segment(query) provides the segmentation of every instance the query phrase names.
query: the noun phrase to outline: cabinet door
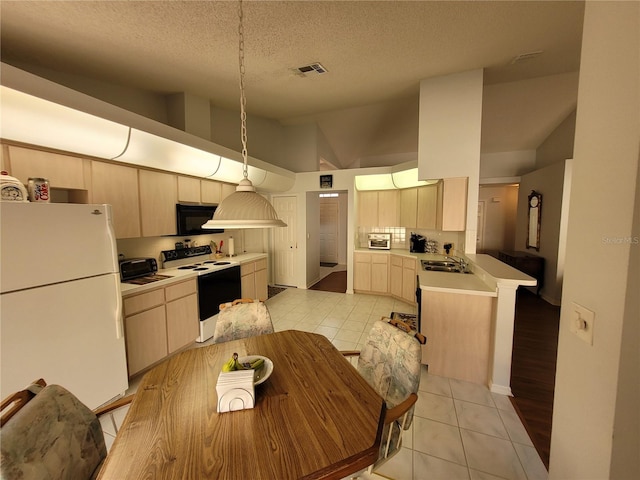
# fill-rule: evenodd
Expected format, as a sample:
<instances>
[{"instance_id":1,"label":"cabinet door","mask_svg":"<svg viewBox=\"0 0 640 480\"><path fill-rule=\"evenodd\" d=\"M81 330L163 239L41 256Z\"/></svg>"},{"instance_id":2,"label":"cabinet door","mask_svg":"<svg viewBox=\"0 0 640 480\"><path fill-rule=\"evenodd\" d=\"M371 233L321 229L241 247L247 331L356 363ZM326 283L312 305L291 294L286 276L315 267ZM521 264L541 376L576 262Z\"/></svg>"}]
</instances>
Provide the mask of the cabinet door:
<instances>
[{"instance_id":1,"label":"cabinet door","mask_svg":"<svg viewBox=\"0 0 640 480\"><path fill-rule=\"evenodd\" d=\"M401 299L402 295L402 284L403 276L402 261L402 257L394 255L390 255L389 291L392 295Z\"/></svg>"},{"instance_id":2,"label":"cabinet door","mask_svg":"<svg viewBox=\"0 0 640 480\"><path fill-rule=\"evenodd\" d=\"M201 185L199 179L189 177L181 176L177 176L178 184L178 200L182 202L201 203L201 194L200 189Z\"/></svg>"},{"instance_id":3,"label":"cabinet door","mask_svg":"<svg viewBox=\"0 0 640 480\"><path fill-rule=\"evenodd\" d=\"M167 340L168 354L172 353L181 348L194 342L199 335L198 301L197 296L197 292L167 303L166 306L166 320Z\"/></svg>"},{"instance_id":4,"label":"cabinet door","mask_svg":"<svg viewBox=\"0 0 640 480\"><path fill-rule=\"evenodd\" d=\"M221 185L221 195L220 202L223 200L228 196L236 191L236 185L233 184L223 183Z\"/></svg>"},{"instance_id":5,"label":"cabinet door","mask_svg":"<svg viewBox=\"0 0 640 480\"><path fill-rule=\"evenodd\" d=\"M417 188L409 188L400 190L400 226L407 228L416 228L417 206Z\"/></svg>"},{"instance_id":6,"label":"cabinet door","mask_svg":"<svg viewBox=\"0 0 640 480\"><path fill-rule=\"evenodd\" d=\"M402 281L402 298L409 303L416 303L416 260L412 258L403 258Z\"/></svg>"},{"instance_id":7,"label":"cabinet door","mask_svg":"<svg viewBox=\"0 0 640 480\"><path fill-rule=\"evenodd\" d=\"M267 263L267 259L262 259L255 262L255 293L257 298L263 301L268 299L268 284Z\"/></svg>"},{"instance_id":8,"label":"cabinet door","mask_svg":"<svg viewBox=\"0 0 640 480\"><path fill-rule=\"evenodd\" d=\"M201 180L200 186L201 190L201 202L208 204L219 204L221 200L221 185L219 182L207 180Z\"/></svg>"},{"instance_id":9,"label":"cabinet door","mask_svg":"<svg viewBox=\"0 0 640 480\"><path fill-rule=\"evenodd\" d=\"M395 227L399 225L399 205L398 207L399 193L397 190L378 191L378 226L387 227Z\"/></svg>"},{"instance_id":10,"label":"cabinet door","mask_svg":"<svg viewBox=\"0 0 640 480\"><path fill-rule=\"evenodd\" d=\"M466 226L467 183L467 177L460 178L448 178L444 179L439 183L438 202L438 228L443 231L464 231Z\"/></svg>"},{"instance_id":11,"label":"cabinet door","mask_svg":"<svg viewBox=\"0 0 640 480\"><path fill-rule=\"evenodd\" d=\"M373 254L371 264L371 291L378 293L388 293L389 261L388 263L389 258L387 254Z\"/></svg>"},{"instance_id":12,"label":"cabinet door","mask_svg":"<svg viewBox=\"0 0 640 480\"><path fill-rule=\"evenodd\" d=\"M371 227L378 226L378 192L374 191L362 191L358 193L358 225Z\"/></svg>"},{"instance_id":13,"label":"cabinet door","mask_svg":"<svg viewBox=\"0 0 640 480\"><path fill-rule=\"evenodd\" d=\"M125 329L127 353L127 362L129 373L129 377L167 356L167 334L166 325L165 306L161 305L152 309L125 318Z\"/></svg>"},{"instance_id":14,"label":"cabinet door","mask_svg":"<svg viewBox=\"0 0 640 480\"><path fill-rule=\"evenodd\" d=\"M241 292L242 298L248 298L253 299L257 298L256 296L255 281L255 262L249 262L241 265Z\"/></svg>"},{"instance_id":15,"label":"cabinet door","mask_svg":"<svg viewBox=\"0 0 640 480\"><path fill-rule=\"evenodd\" d=\"M438 190L438 186L436 184L417 188L417 211L416 228L436 229L437 223Z\"/></svg>"},{"instance_id":16,"label":"cabinet door","mask_svg":"<svg viewBox=\"0 0 640 480\"><path fill-rule=\"evenodd\" d=\"M52 188L81 190L88 189L85 174L89 175L90 160L72 156L13 146L8 146L11 168L11 175L17 178L26 185L29 177L40 177L48 179Z\"/></svg>"},{"instance_id":17,"label":"cabinet door","mask_svg":"<svg viewBox=\"0 0 640 480\"><path fill-rule=\"evenodd\" d=\"M140 212L143 237L168 235L172 235L176 233L176 218L175 205L177 202L177 184L176 175L146 170L139 170L140 198Z\"/></svg>"},{"instance_id":18,"label":"cabinet door","mask_svg":"<svg viewBox=\"0 0 640 480\"><path fill-rule=\"evenodd\" d=\"M92 161L91 169L92 181L92 202L99 204L108 204L112 205L114 231L117 238L133 238L141 236L140 221L140 211L138 185L138 172L136 168L96 161Z\"/></svg>"},{"instance_id":19,"label":"cabinet door","mask_svg":"<svg viewBox=\"0 0 640 480\"><path fill-rule=\"evenodd\" d=\"M371 291L371 254L354 253L354 260L355 265L354 274L354 289L362 291Z\"/></svg>"}]
</instances>

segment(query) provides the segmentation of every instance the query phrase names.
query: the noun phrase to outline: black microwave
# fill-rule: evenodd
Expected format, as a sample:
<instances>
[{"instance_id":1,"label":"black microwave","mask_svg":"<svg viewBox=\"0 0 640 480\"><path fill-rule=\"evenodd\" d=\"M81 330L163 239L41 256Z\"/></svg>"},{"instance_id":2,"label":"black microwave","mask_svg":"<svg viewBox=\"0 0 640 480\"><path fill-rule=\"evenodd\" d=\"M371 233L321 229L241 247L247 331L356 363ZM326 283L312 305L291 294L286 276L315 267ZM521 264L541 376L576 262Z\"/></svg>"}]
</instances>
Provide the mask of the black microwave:
<instances>
[{"instance_id":1,"label":"black microwave","mask_svg":"<svg viewBox=\"0 0 640 480\"><path fill-rule=\"evenodd\" d=\"M212 218L217 206L176 204L177 235L183 236L188 235L211 234L224 232L224 229L203 229L202 225Z\"/></svg>"}]
</instances>

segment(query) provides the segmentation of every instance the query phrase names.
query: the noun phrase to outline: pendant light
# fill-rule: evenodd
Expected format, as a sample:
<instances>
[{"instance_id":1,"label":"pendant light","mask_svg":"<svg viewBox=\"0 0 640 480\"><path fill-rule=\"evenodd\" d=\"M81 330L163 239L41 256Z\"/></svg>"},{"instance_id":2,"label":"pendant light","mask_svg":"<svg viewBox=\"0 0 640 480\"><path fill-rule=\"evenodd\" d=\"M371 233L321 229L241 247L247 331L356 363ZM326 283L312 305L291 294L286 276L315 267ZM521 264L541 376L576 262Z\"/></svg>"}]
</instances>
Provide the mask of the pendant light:
<instances>
[{"instance_id":1,"label":"pendant light","mask_svg":"<svg viewBox=\"0 0 640 480\"><path fill-rule=\"evenodd\" d=\"M202 229L218 229L222 228L233 229L287 227L285 223L279 219L273 206L263 197L257 193L252 183L248 178L246 111L246 100L244 88L244 36L242 0L239 0L238 14L239 18L239 74L241 122L241 131L243 166L243 178L236 187L236 191L224 199L217 207L212 219L202 225Z\"/></svg>"}]
</instances>

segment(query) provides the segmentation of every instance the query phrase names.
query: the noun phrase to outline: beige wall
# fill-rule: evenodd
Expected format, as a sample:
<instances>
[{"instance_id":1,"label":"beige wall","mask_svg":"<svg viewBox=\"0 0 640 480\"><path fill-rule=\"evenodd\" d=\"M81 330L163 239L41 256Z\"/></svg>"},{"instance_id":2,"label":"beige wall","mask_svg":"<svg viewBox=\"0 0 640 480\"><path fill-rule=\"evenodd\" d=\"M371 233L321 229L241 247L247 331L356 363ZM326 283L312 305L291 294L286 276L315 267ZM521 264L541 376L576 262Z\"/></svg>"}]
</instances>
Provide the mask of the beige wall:
<instances>
[{"instance_id":1,"label":"beige wall","mask_svg":"<svg viewBox=\"0 0 640 480\"><path fill-rule=\"evenodd\" d=\"M516 214L518 202L518 185L496 185L494 186L481 186L479 190L479 201L484 203L483 247L476 253L489 253L496 252L500 250L521 250L521 248L514 248L515 244L516 224ZM477 229L480 231L480 224Z\"/></svg>"},{"instance_id":2,"label":"beige wall","mask_svg":"<svg viewBox=\"0 0 640 480\"><path fill-rule=\"evenodd\" d=\"M576 130L565 270L559 337L549 474L549 479L640 479L640 420L638 315L639 238L638 203L640 199L638 184L640 113L640 2L586 2L576 124ZM570 332L573 301L595 312L593 345L589 345Z\"/></svg>"},{"instance_id":3,"label":"beige wall","mask_svg":"<svg viewBox=\"0 0 640 480\"><path fill-rule=\"evenodd\" d=\"M536 152L536 167L541 168L555 162L573 158L574 139L575 133L576 111L573 111L545 140L538 148Z\"/></svg>"},{"instance_id":4,"label":"beige wall","mask_svg":"<svg viewBox=\"0 0 640 480\"><path fill-rule=\"evenodd\" d=\"M559 262L559 252L564 251L564 245L560 245L561 233L565 227L563 223L563 208L569 208L563 201L565 194L565 178L568 163L566 161L556 163L522 176L519 189L515 241L515 249L545 258L545 279L541 294L545 300L555 305L560 305L561 301L563 277L557 273L564 271L564 265ZM540 250L526 249L526 241L528 233L528 197L533 189L542 195L540 242Z\"/></svg>"}]
</instances>

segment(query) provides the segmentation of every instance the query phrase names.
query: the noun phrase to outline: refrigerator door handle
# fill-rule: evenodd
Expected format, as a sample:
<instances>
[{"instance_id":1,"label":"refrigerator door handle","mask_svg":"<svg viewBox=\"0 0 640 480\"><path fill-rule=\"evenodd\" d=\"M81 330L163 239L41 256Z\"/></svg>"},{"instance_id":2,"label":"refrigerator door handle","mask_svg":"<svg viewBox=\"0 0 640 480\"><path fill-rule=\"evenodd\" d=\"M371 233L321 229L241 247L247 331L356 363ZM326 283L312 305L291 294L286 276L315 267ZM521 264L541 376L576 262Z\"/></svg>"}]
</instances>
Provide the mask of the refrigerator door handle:
<instances>
[{"instance_id":1,"label":"refrigerator door handle","mask_svg":"<svg viewBox=\"0 0 640 480\"><path fill-rule=\"evenodd\" d=\"M116 296L116 313L115 317L116 325L116 338L119 339L123 338L123 329L124 331L123 322L123 303L122 296L120 290L120 284L118 276L114 275L113 277L116 284L117 295Z\"/></svg>"}]
</instances>

